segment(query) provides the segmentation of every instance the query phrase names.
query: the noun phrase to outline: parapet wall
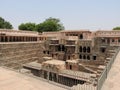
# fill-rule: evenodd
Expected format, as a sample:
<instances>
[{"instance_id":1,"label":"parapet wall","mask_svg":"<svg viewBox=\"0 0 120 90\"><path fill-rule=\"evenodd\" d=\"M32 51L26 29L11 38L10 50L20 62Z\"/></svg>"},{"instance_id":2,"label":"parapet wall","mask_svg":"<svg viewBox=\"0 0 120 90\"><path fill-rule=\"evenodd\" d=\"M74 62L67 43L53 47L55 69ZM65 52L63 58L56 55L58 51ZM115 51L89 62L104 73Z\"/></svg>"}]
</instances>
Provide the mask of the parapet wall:
<instances>
[{"instance_id":1,"label":"parapet wall","mask_svg":"<svg viewBox=\"0 0 120 90\"><path fill-rule=\"evenodd\" d=\"M43 50L44 48L43 43L33 42L26 42L22 43L0 43L0 65L8 66L9 67L18 69L16 68L20 68L20 66L26 63L27 63L38 60L39 62L43 62L41 60L43 59L40 57L43 57Z\"/></svg>"}]
</instances>

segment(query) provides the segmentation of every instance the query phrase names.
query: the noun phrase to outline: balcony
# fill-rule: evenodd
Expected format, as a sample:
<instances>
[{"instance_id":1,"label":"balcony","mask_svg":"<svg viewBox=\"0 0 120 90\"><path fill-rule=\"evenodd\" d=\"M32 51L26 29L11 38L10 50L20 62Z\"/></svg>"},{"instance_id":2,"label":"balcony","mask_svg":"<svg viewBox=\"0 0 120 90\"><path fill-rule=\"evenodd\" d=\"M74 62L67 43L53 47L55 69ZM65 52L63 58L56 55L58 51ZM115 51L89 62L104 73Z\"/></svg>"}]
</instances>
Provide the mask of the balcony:
<instances>
[{"instance_id":1,"label":"balcony","mask_svg":"<svg viewBox=\"0 0 120 90\"><path fill-rule=\"evenodd\" d=\"M50 45L58 45L59 44L59 40L51 40L50 43Z\"/></svg>"},{"instance_id":2,"label":"balcony","mask_svg":"<svg viewBox=\"0 0 120 90\"><path fill-rule=\"evenodd\" d=\"M66 41L66 46L75 46L76 45L75 41Z\"/></svg>"}]
</instances>

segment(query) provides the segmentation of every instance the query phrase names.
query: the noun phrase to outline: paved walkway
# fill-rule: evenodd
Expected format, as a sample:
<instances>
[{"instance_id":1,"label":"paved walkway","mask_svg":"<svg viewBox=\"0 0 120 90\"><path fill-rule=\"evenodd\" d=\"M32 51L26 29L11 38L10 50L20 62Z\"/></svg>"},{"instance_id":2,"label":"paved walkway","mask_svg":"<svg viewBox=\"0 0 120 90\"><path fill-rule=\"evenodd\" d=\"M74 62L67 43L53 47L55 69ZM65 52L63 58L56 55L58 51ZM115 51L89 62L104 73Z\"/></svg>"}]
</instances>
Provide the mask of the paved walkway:
<instances>
[{"instance_id":1,"label":"paved walkway","mask_svg":"<svg viewBox=\"0 0 120 90\"><path fill-rule=\"evenodd\" d=\"M13 71L0 67L0 90L65 90L64 88L58 87L54 85L48 83L37 79L35 78L30 77L23 74L18 73L14 71Z\"/></svg>"},{"instance_id":2,"label":"paved walkway","mask_svg":"<svg viewBox=\"0 0 120 90\"><path fill-rule=\"evenodd\" d=\"M116 58L116 59L113 64L111 69L105 82L102 88L102 90L120 90L120 50Z\"/></svg>"}]
</instances>

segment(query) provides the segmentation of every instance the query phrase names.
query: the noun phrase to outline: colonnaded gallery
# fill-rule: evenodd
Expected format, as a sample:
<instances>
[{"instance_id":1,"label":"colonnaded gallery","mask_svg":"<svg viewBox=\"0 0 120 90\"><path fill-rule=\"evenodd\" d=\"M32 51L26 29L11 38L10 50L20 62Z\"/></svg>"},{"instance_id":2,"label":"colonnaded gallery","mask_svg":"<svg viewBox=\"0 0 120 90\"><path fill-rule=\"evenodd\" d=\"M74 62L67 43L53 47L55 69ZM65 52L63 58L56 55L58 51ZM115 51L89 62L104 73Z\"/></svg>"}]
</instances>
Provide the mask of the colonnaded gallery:
<instances>
[{"instance_id":1,"label":"colonnaded gallery","mask_svg":"<svg viewBox=\"0 0 120 90\"><path fill-rule=\"evenodd\" d=\"M15 70L19 71L23 73L31 74L38 77L49 81L57 84L62 85L69 87L81 86L79 87L83 88L84 86L92 88L90 89L78 89L81 90L100 90L105 80L113 62L117 54L120 49L119 47L120 45L120 31L114 30L100 30L96 31L82 30L65 30L57 32L46 32L40 33L31 31L11 30L0 30L0 66L8 67Z\"/></svg>"}]
</instances>

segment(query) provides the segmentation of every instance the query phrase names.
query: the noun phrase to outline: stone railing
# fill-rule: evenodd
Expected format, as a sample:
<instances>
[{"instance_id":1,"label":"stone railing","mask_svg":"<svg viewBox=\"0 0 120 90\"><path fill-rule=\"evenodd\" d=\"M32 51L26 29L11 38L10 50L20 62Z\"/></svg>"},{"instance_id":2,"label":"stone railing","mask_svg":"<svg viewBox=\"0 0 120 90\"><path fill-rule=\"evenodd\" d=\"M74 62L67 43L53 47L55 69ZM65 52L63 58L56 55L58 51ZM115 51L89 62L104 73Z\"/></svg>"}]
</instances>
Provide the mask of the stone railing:
<instances>
[{"instance_id":1,"label":"stone railing","mask_svg":"<svg viewBox=\"0 0 120 90\"><path fill-rule=\"evenodd\" d=\"M97 89L95 90L101 90L102 86L104 83L104 82L106 79L111 68L113 63L114 63L114 61L116 57L120 50L120 46L116 51L114 55L109 61L106 65L105 69L103 71L98 79L97 85Z\"/></svg>"},{"instance_id":2,"label":"stone railing","mask_svg":"<svg viewBox=\"0 0 120 90\"><path fill-rule=\"evenodd\" d=\"M17 30L10 30L6 29L2 29L1 28L0 33L5 33L7 35L16 35L14 34L21 35L36 35L34 36L38 35L38 32L31 31L27 31Z\"/></svg>"}]
</instances>

